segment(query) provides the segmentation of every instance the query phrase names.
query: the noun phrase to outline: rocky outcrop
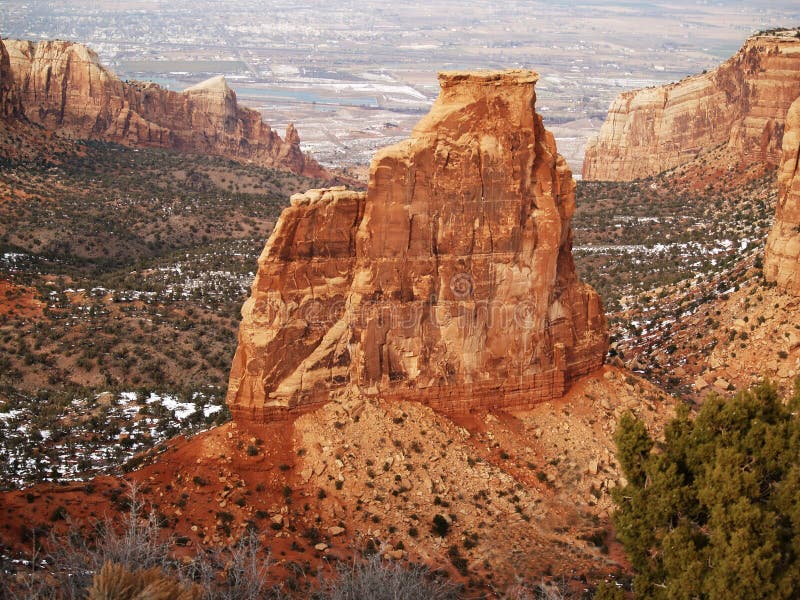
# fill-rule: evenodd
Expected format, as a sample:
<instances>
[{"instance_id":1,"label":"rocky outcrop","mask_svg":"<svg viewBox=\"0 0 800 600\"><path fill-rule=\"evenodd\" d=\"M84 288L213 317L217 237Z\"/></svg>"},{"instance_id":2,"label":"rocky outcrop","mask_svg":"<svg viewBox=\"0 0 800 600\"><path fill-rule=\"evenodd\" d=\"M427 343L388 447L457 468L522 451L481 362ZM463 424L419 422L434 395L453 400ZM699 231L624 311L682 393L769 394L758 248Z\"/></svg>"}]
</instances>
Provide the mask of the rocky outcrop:
<instances>
[{"instance_id":1,"label":"rocky outcrop","mask_svg":"<svg viewBox=\"0 0 800 600\"><path fill-rule=\"evenodd\" d=\"M123 82L99 63L98 56L86 46L64 41L33 42L5 40L13 76L27 118L47 128L75 138L105 140L129 145L170 148L186 152L219 155L264 166L290 170L307 176L326 176L325 171L312 159L302 153L294 127L287 130L288 140L284 140L265 123L258 112L238 105L235 93L221 75L179 93L167 90L153 83Z\"/></svg>"},{"instance_id":2,"label":"rocky outcrop","mask_svg":"<svg viewBox=\"0 0 800 600\"><path fill-rule=\"evenodd\" d=\"M778 173L779 195L775 221L768 237L764 259L764 273L767 280L776 283L780 289L795 295L800 295L800 96L791 106L786 117L783 141L783 158Z\"/></svg>"},{"instance_id":3,"label":"rocky outcrop","mask_svg":"<svg viewBox=\"0 0 800 600\"><path fill-rule=\"evenodd\" d=\"M608 344L604 313L597 293L576 278L571 251L575 185L571 173L534 109L536 74L528 71L440 74L441 94L428 115L416 127L410 139L379 152L372 162L366 194L337 188L293 196L263 252L250 298L246 301L226 400L236 419L266 419L274 411L320 403L343 391L416 400L444 410L461 410L483 405L496 408L525 405L561 396L571 380L602 365Z\"/></svg>"},{"instance_id":4,"label":"rocky outcrop","mask_svg":"<svg viewBox=\"0 0 800 600\"><path fill-rule=\"evenodd\" d=\"M761 161L775 166L779 161L785 114L790 104L800 93L800 39L795 30L750 37L738 53L715 70L668 85L622 93L612 104L598 137L588 142L582 174L584 179L624 181L647 177L689 162L705 152L727 146L734 161L746 164Z\"/></svg>"},{"instance_id":5,"label":"rocky outcrop","mask_svg":"<svg viewBox=\"0 0 800 600\"><path fill-rule=\"evenodd\" d=\"M13 78L10 65L9 56L2 39L0 39L0 118L14 118L20 116L22 111L19 95L13 83Z\"/></svg>"}]
</instances>

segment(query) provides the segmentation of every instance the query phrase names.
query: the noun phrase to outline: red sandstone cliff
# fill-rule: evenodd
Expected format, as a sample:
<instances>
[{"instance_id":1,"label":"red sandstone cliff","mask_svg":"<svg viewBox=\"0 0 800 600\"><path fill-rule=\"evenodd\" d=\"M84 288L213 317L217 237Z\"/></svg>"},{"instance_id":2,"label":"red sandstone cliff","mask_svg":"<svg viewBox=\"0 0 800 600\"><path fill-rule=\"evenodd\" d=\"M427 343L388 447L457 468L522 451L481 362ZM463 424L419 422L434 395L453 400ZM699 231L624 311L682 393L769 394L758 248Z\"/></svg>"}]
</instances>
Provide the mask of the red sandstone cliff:
<instances>
[{"instance_id":1,"label":"red sandstone cliff","mask_svg":"<svg viewBox=\"0 0 800 600\"><path fill-rule=\"evenodd\" d=\"M778 174L779 197L775 221L768 238L764 258L764 273L767 280L776 283L779 288L795 295L800 295L800 115L800 96L791 106L786 117L783 141L783 158Z\"/></svg>"},{"instance_id":2,"label":"red sandstone cliff","mask_svg":"<svg viewBox=\"0 0 800 600\"><path fill-rule=\"evenodd\" d=\"M715 70L664 86L622 93L612 104L598 137L589 142L582 171L584 179L625 181L650 176L686 163L707 151L726 146L730 148L735 161L746 163L763 162L774 165L779 161L784 119L788 107L800 93L800 41L795 30L768 35L758 35L748 39L738 53Z\"/></svg>"},{"instance_id":3,"label":"red sandstone cliff","mask_svg":"<svg viewBox=\"0 0 800 600\"><path fill-rule=\"evenodd\" d=\"M2 40L0 40L0 118L16 117L22 114L22 107L20 101L19 95L13 83L13 78L8 53L4 45Z\"/></svg>"},{"instance_id":4,"label":"red sandstone cliff","mask_svg":"<svg viewBox=\"0 0 800 600\"><path fill-rule=\"evenodd\" d=\"M98 56L86 46L62 41L31 42L14 40L4 40L14 84L28 120L75 138L100 139L124 144L170 148L187 152L218 155L258 165L290 170L307 176L326 176L325 171L310 157L302 153L296 131L290 126L285 141L265 123L258 112L238 105L235 92L229 88L223 77L216 77L179 93L166 90L153 83L123 82L99 63ZM2 87L7 87L10 80L3 72Z\"/></svg>"},{"instance_id":5,"label":"red sandstone cliff","mask_svg":"<svg viewBox=\"0 0 800 600\"><path fill-rule=\"evenodd\" d=\"M600 300L593 289L576 278L571 251L575 185L569 169L535 111L535 74L524 70L492 73L441 73L441 94L428 115L418 124L409 140L380 151L373 160L366 194L337 188L294 195L263 251L251 296L244 305L238 345L229 383L228 402L236 418L267 418L272 410L322 402L340 391L417 399L442 409L464 409L481 403L495 407L522 405L561 396L570 380L602 365L607 347L606 323Z\"/></svg>"}]
</instances>

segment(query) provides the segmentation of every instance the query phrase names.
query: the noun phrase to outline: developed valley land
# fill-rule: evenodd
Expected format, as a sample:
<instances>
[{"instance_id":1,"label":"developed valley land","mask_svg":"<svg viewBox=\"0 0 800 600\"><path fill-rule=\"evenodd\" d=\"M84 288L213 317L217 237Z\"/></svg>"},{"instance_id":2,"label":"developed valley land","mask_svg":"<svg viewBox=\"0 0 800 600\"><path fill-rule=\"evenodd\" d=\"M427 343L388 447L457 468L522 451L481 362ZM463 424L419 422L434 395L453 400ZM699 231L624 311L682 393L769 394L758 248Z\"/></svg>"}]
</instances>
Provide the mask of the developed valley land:
<instances>
[{"instance_id":1,"label":"developed valley land","mask_svg":"<svg viewBox=\"0 0 800 600\"><path fill-rule=\"evenodd\" d=\"M55 5L40 1L10 0L0 17L0 36L27 39L66 39L89 44L122 78L154 81L179 91L212 75L224 74L242 102L259 109L273 126L282 131L290 121L297 125L304 148L326 166L364 167L377 149L405 138L437 96L436 74L441 70L527 68L539 71L539 109L573 171L579 174L587 138L598 129L612 100L620 91L666 83L711 68L735 52L745 37L754 31L800 20L797 4L786 0L764 2L699 3L683 0L666 5L654 1L618 3L514 0L510 2L471 1L467 4L453 0L423 5L405 0L388 4L368 0L332 5L252 0L232 3L177 1L166 4L146 1L128 3L79 1Z\"/></svg>"}]
</instances>

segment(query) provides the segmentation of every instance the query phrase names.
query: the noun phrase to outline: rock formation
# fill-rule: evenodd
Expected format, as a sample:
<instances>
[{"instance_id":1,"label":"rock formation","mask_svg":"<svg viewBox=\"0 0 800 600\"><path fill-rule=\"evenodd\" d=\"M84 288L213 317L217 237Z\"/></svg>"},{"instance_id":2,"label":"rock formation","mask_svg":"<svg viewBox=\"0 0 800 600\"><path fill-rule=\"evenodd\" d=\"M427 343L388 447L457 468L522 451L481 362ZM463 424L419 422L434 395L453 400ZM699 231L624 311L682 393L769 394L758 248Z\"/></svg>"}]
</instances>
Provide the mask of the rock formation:
<instances>
[{"instance_id":1,"label":"rock formation","mask_svg":"<svg viewBox=\"0 0 800 600\"><path fill-rule=\"evenodd\" d=\"M16 117L22 115L22 109L19 96L13 82L8 52L0 38L0 118Z\"/></svg>"},{"instance_id":2,"label":"rock formation","mask_svg":"<svg viewBox=\"0 0 800 600\"><path fill-rule=\"evenodd\" d=\"M123 144L170 148L187 152L218 155L263 166L285 169L309 176L326 176L325 171L312 159L301 152L296 131L290 126L286 142L264 122L258 112L238 105L235 92L229 88L223 77L216 77L179 93L164 89L154 83L124 82L100 64L98 56L86 46L64 41L31 42L5 39L14 81L28 119L45 127L75 138L106 140Z\"/></svg>"},{"instance_id":3,"label":"rock formation","mask_svg":"<svg viewBox=\"0 0 800 600\"><path fill-rule=\"evenodd\" d=\"M764 259L764 273L767 280L776 283L779 288L795 295L800 295L800 96L791 106L786 117L783 141L783 158L778 173L779 194L775 222L768 237Z\"/></svg>"},{"instance_id":4,"label":"rock formation","mask_svg":"<svg viewBox=\"0 0 800 600\"><path fill-rule=\"evenodd\" d=\"M688 162L706 151L726 146L731 150L734 162L764 162L774 165L779 161L784 117L789 106L800 93L800 39L794 30L750 37L738 53L715 70L664 86L622 93L612 104L598 137L589 141L582 170L584 179L626 181L653 175Z\"/></svg>"},{"instance_id":5,"label":"rock formation","mask_svg":"<svg viewBox=\"0 0 800 600\"><path fill-rule=\"evenodd\" d=\"M372 162L367 193L356 193L337 188L294 195L262 253L251 296L246 302L228 390L228 404L237 419L265 419L278 410L318 404L343 391L419 400L442 410L462 410L481 405L495 407L523 406L562 395L569 381L602 365L608 342L603 308L596 292L576 278L571 251L575 185L571 173L534 109L536 74L528 71L440 74L441 94L428 115L416 127L410 139L379 152Z\"/></svg>"}]
</instances>

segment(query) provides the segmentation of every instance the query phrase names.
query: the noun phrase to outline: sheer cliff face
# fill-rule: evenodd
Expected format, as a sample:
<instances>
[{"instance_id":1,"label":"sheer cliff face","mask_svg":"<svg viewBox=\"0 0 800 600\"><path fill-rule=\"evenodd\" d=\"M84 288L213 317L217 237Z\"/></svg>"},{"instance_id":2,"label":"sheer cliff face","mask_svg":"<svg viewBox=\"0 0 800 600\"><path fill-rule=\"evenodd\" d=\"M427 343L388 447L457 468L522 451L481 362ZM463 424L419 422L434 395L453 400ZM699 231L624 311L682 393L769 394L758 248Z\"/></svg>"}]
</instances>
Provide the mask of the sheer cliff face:
<instances>
[{"instance_id":1,"label":"sheer cliff face","mask_svg":"<svg viewBox=\"0 0 800 600\"><path fill-rule=\"evenodd\" d=\"M768 238L764 258L764 273L767 280L776 283L780 289L795 295L800 295L800 96L789 108L786 118L786 127L783 139L783 158L778 174L779 198L775 221Z\"/></svg>"},{"instance_id":2,"label":"sheer cliff face","mask_svg":"<svg viewBox=\"0 0 800 600\"><path fill-rule=\"evenodd\" d=\"M22 110L19 96L13 83L13 78L8 53L2 40L0 40L0 118L18 117L22 114Z\"/></svg>"},{"instance_id":3,"label":"sheer cliff face","mask_svg":"<svg viewBox=\"0 0 800 600\"><path fill-rule=\"evenodd\" d=\"M574 184L570 171L534 109L536 74L524 70L484 74L448 73L440 75L441 93L429 114L419 123L410 139L380 152L373 160L366 195L337 189L292 197L261 257L251 296L245 304L239 342L229 384L228 403L237 418L267 418L273 410L322 402L343 391L416 399L448 411L483 405L496 407L524 405L561 395L570 380L601 365L608 345L602 304L593 289L577 280L572 260L570 220L574 210Z\"/></svg>"},{"instance_id":4,"label":"sheer cliff face","mask_svg":"<svg viewBox=\"0 0 800 600\"><path fill-rule=\"evenodd\" d=\"M626 181L653 175L688 162L704 152L727 145L736 160L744 163L763 162L774 165L779 161L784 117L789 106L800 93L800 41L792 31L783 34L751 37L736 55L715 70L665 86L623 93L613 103L597 138L589 141L583 166L583 179Z\"/></svg>"},{"instance_id":5,"label":"sheer cliff face","mask_svg":"<svg viewBox=\"0 0 800 600\"><path fill-rule=\"evenodd\" d=\"M78 138L100 139L124 144L163 147L189 152L220 155L265 166L291 170L308 176L325 176L324 170L300 150L298 137L292 127L290 140L284 141L263 122L258 112L238 106L236 96L222 77L217 77L179 93L166 90L153 83L123 82L101 65L96 54L86 46L62 41L37 42L5 40L14 81L28 119L45 127Z\"/></svg>"}]
</instances>

